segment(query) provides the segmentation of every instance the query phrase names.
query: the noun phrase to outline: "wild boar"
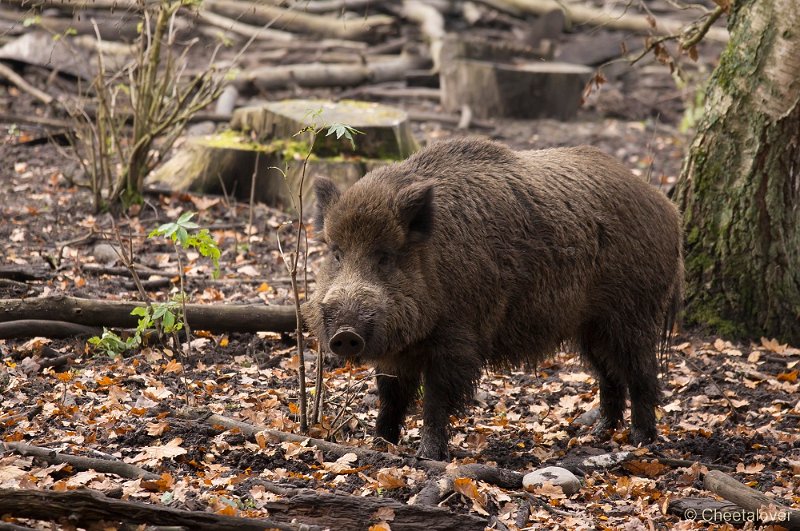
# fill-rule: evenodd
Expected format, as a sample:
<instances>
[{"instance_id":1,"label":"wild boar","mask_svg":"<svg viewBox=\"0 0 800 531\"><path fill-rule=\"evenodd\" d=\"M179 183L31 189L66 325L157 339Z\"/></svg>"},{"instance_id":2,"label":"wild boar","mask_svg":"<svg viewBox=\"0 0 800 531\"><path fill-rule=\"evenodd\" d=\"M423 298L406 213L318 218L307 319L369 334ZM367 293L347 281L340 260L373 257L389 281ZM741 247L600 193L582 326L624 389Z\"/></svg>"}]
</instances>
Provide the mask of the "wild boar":
<instances>
[{"instance_id":1,"label":"wild boar","mask_svg":"<svg viewBox=\"0 0 800 531\"><path fill-rule=\"evenodd\" d=\"M423 427L418 455L438 460L447 457L449 416L466 410L484 367L530 366L568 342L574 345L598 377L601 415L594 432L605 437L622 422L627 395L631 401L631 441L644 444L656 438L655 410L660 394L657 377L659 348L679 306L683 287L682 234L678 210L664 195L613 158L590 146L516 152L496 142L474 139L459 139L432 144L404 161L372 171L343 193L327 178L316 179L316 235L327 244L327 258L318 275L316 291L303 309L307 325L335 355L362 360L376 367L380 404L375 433L390 442L397 444L409 405L423 387Z\"/></svg>"}]
</instances>

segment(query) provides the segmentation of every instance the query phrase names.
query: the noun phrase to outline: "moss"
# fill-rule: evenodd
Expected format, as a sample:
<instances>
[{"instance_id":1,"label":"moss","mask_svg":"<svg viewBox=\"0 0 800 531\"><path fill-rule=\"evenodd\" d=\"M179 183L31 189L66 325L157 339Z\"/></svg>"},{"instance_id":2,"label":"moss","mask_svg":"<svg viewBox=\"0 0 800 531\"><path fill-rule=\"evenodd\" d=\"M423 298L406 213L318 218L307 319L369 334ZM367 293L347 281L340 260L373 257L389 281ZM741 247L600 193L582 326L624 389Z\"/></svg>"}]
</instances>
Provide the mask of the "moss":
<instances>
[{"instance_id":1,"label":"moss","mask_svg":"<svg viewBox=\"0 0 800 531\"><path fill-rule=\"evenodd\" d=\"M748 332L733 322L722 317L720 310L725 303L721 296L708 300L696 301L688 305L684 317L685 323L689 325L697 325L710 330L724 337L735 338L745 337Z\"/></svg>"},{"instance_id":2,"label":"moss","mask_svg":"<svg viewBox=\"0 0 800 531\"><path fill-rule=\"evenodd\" d=\"M699 227L695 225L691 229L686 236L685 240L686 244L696 244L699 240L700 232Z\"/></svg>"},{"instance_id":3,"label":"moss","mask_svg":"<svg viewBox=\"0 0 800 531\"><path fill-rule=\"evenodd\" d=\"M252 151L259 151L266 152L270 151L269 146L256 142L234 130L225 130L211 136L204 138L202 143L210 147L226 149L234 149Z\"/></svg>"}]
</instances>

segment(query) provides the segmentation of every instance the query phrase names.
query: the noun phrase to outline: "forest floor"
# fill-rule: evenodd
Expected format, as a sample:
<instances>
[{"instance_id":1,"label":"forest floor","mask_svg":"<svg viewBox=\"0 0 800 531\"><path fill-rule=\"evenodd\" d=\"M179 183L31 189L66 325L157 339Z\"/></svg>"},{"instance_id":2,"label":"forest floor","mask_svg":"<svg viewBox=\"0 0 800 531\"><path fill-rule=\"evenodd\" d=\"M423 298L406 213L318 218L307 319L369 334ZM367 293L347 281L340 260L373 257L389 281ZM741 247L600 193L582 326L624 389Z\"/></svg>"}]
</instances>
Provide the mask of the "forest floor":
<instances>
[{"instance_id":1,"label":"forest floor","mask_svg":"<svg viewBox=\"0 0 800 531\"><path fill-rule=\"evenodd\" d=\"M257 480L405 501L421 490L427 477L423 470L379 465L353 458L334 464L311 447L296 443L253 443L237 431L190 422L172 415L188 405L271 429L298 433L298 362L294 335L270 333L218 335L196 332L190 360L159 342L115 358L91 351L84 339L2 340L0 431L4 442L22 442L71 454L113 457L162 475L156 482L50 464L11 452L0 453L0 488L32 487L64 491L84 487L107 491L121 488L124 497L182 508L252 516L269 516L262 503L277 498ZM697 529L711 526L666 514L670 499L706 496L701 475L709 467L721 467L736 478L787 505L800 505L800 350L764 337L741 343L679 331L662 378L664 397L658 420L659 438L634 460L612 468L584 471L582 488L570 497L545 490L522 526L534 529ZM252 206L255 231L246 233L251 206L237 200L187 194L149 195L138 214L113 221L108 214L93 213L89 193L68 184L64 148L48 143L22 143L20 130L7 127L0 140L0 263L49 270L47 280L0 284L0 299L63 294L109 300L138 300L140 296L127 277L95 273L85 266L118 262L107 252L114 226L132 244L136 263L163 272L169 286L149 291L152 301L165 301L177 291L178 262L170 244L145 237L155 227L188 211L198 212L197 222L210 230L222 251L220 279L212 279L210 263L190 251L184 264L192 303L292 305L288 276L276 241L293 246L288 214L260 205ZM453 419L452 454L458 463L478 462L523 472L546 465L576 462L586 456L630 450L625 430L608 442L599 441L572 421L598 405L597 383L574 354L561 353L531 371L486 372L468 416ZM692 90L676 90L666 67L652 64L620 83L611 83L574 122L500 120L488 135L520 149L591 143L613 154L658 185L674 184L690 137L678 127ZM323 423L312 427L309 435L372 449L377 397L369 368L325 364ZM513 530L524 496L478 481L475 490L449 496L440 504L456 512L495 516ZM422 422L417 408L408 419L400 446L390 450L401 455L414 455ZM424 142L462 133L437 123L414 123L415 134ZM0 87L0 100L19 110L31 105L25 95ZM353 529L392 522L386 515L366 515ZM322 253L312 241L308 264L313 277ZM316 357L312 349L306 351L306 369L312 384ZM411 101L400 105L422 109L431 104ZM671 459L686 460L683 465L663 464Z\"/></svg>"}]
</instances>

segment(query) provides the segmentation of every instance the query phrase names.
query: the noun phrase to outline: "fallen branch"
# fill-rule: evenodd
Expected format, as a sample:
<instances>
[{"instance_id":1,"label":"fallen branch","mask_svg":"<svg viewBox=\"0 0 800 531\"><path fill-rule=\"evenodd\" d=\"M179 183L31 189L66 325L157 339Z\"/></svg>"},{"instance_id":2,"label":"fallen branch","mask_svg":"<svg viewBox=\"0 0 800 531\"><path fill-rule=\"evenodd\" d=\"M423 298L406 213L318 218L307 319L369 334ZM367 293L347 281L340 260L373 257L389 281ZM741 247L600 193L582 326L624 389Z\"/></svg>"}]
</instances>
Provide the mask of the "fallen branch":
<instances>
[{"instance_id":1,"label":"fallen branch","mask_svg":"<svg viewBox=\"0 0 800 531\"><path fill-rule=\"evenodd\" d=\"M0 267L0 278L18 281L22 282L34 280L45 280L50 279L53 275L52 269L30 266L8 265L4 265Z\"/></svg>"},{"instance_id":2,"label":"fallen branch","mask_svg":"<svg viewBox=\"0 0 800 531\"><path fill-rule=\"evenodd\" d=\"M134 465L120 461L114 461L106 459L92 458L61 453L54 450L15 442L0 443L5 450L13 451L25 456L33 456L41 459L50 464L67 464L80 471L93 470L104 473L112 473L125 478L134 479L159 480L160 476Z\"/></svg>"},{"instance_id":3,"label":"fallen branch","mask_svg":"<svg viewBox=\"0 0 800 531\"><path fill-rule=\"evenodd\" d=\"M117 521L139 523L161 526L182 526L196 530L263 531L267 529L292 530L321 528L277 522L273 520L226 516L203 511L188 511L138 502L119 500L107 497L99 491L87 489L62 492L22 489L0 489L0 513L14 517L50 521L66 519L74 523L81 522Z\"/></svg>"},{"instance_id":4,"label":"fallen branch","mask_svg":"<svg viewBox=\"0 0 800 531\"><path fill-rule=\"evenodd\" d=\"M394 19L390 17L381 15L360 17L356 19L346 20L300 12L291 8L287 9L260 4L251 4L228 0L207 0L203 5L207 9L224 16L257 26L261 26L272 23L277 27L294 32L337 38L357 40L373 39L382 33L378 30L387 28L394 23ZM302 3L296 5L301 8Z\"/></svg>"},{"instance_id":5,"label":"fallen branch","mask_svg":"<svg viewBox=\"0 0 800 531\"><path fill-rule=\"evenodd\" d=\"M204 9L198 10L198 17L207 23L218 28L249 38L257 40L265 40L276 41L285 43L293 40L296 38L293 34L288 32L245 24L233 19L212 13Z\"/></svg>"},{"instance_id":6,"label":"fallen branch","mask_svg":"<svg viewBox=\"0 0 800 531\"><path fill-rule=\"evenodd\" d=\"M21 90L31 95L45 104L48 105L52 103L54 99L53 97L46 93L29 84L11 68L0 62L0 76L5 78L16 86Z\"/></svg>"},{"instance_id":7,"label":"fallen branch","mask_svg":"<svg viewBox=\"0 0 800 531\"><path fill-rule=\"evenodd\" d=\"M301 0L294 2L300 4L301 9L305 12L316 14L332 13L344 10L354 10L364 8L373 8L382 3L382 0Z\"/></svg>"},{"instance_id":8,"label":"fallen branch","mask_svg":"<svg viewBox=\"0 0 800 531\"><path fill-rule=\"evenodd\" d=\"M711 470L704 476L704 488L709 491L720 496L725 499L752 513L756 513L758 520L773 522L790 529L800 529L800 511L785 506L768 497L764 494L741 483L735 479L719 471Z\"/></svg>"},{"instance_id":9,"label":"fallen branch","mask_svg":"<svg viewBox=\"0 0 800 531\"><path fill-rule=\"evenodd\" d=\"M421 531L432 530L482 530L486 528L486 520L475 515L454 513L446 509L417 505L408 505L390 498L364 497L316 491L311 489L277 486L270 482L255 480L254 485L263 485L270 492L286 497L288 499L265 503L264 508L268 509L271 517L280 520L291 518L296 518L306 523L311 523L332 529L347 529L354 528L353 522L358 522L363 529L382 520L375 513L380 510L393 512L394 518L390 523L393 530Z\"/></svg>"},{"instance_id":10,"label":"fallen branch","mask_svg":"<svg viewBox=\"0 0 800 531\"><path fill-rule=\"evenodd\" d=\"M647 16L618 10L602 10L580 4L566 4L557 0L480 0L495 8L500 9L508 8L509 12L519 12L542 15L555 10L563 10L568 20L575 24L585 24L616 29L663 35L682 34L687 25L682 21L660 17L656 22L656 26L652 27L651 20ZM710 27L704 38L718 42L727 42L729 37L726 28Z\"/></svg>"},{"instance_id":11,"label":"fallen branch","mask_svg":"<svg viewBox=\"0 0 800 531\"><path fill-rule=\"evenodd\" d=\"M50 118L33 115L21 115L6 113L4 113L2 117L2 123L20 123L60 129L65 129L69 130L73 129L74 124L68 121L54 118Z\"/></svg>"},{"instance_id":12,"label":"fallen branch","mask_svg":"<svg viewBox=\"0 0 800 531\"><path fill-rule=\"evenodd\" d=\"M129 11L139 11L148 5L153 5L159 0L53 0L3 0L6 4L14 5L25 8L52 8L65 10L100 9L120 10Z\"/></svg>"},{"instance_id":13,"label":"fallen branch","mask_svg":"<svg viewBox=\"0 0 800 531\"><path fill-rule=\"evenodd\" d=\"M0 322L7 322L31 319L55 321L63 321L85 325L124 328L135 328L138 322L137 317L129 314L136 307L145 307L144 303L84 299L59 295L27 299L0 299ZM294 330L296 325L294 308L281 306L241 305L219 305L186 304L186 316L196 329L214 332L246 332L269 331L282 332Z\"/></svg>"},{"instance_id":14,"label":"fallen branch","mask_svg":"<svg viewBox=\"0 0 800 531\"><path fill-rule=\"evenodd\" d=\"M92 327L74 323L62 321L40 320L17 320L13 321L5 322L0 323L0 339L40 337L57 338L63 338L99 335L102 331L100 328Z\"/></svg>"},{"instance_id":15,"label":"fallen branch","mask_svg":"<svg viewBox=\"0 0 800 531\"><path fill-rule=\"evenodd\" d=\"M339 86L352 86L367 82L377 83L402 79L407 71L425 67L429 62L424 58L409 54L401 54L398 58L384 61L369 61L364 64L343 63L333 64L316 63L261 67L248 71L244 77L236 82L251 84L263 91L291 86L308 87Z\"/></svg>"}]
</instances>

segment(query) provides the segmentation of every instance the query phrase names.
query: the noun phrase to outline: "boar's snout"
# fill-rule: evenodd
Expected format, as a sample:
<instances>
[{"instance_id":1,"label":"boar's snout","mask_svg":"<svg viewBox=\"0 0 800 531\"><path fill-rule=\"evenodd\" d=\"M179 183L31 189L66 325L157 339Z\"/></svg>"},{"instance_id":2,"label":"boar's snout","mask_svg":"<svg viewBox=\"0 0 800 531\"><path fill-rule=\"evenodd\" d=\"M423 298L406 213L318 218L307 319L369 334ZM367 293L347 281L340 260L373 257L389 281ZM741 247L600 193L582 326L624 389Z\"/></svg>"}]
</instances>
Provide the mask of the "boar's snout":
<instances>
[{"instance_id":1,"label":"boar's snout","mask_svg":"<svg viewBox=\"0 0 800 531\"><path fill-rule=\"evenodd\" d=\"M354 329L347 327L343 327L336 332L329 342L329 348L336 355L347 358L352 358L361 354L364 349L365 344L364 340Z\"/></svg>"},{"instance_id":2,"label":"boar's snout","mask_svg":"<svg viewBox=\"0 0 800 531\"><path fill-rule=\"evenodd\" d=\"M322 320L324 324L324 332L321 336L333 354L349 359L369 359L379 357L384 353L385 347L383 326L385 318L385 302L379 289L360 285L354 288L347 287L330 290L323 300L321 307Z\"/></svg>"}]
</instances>

